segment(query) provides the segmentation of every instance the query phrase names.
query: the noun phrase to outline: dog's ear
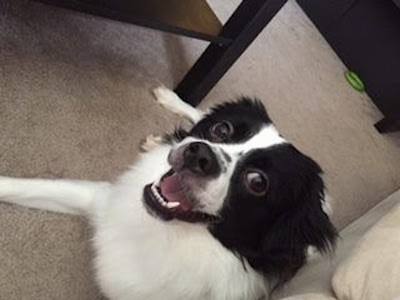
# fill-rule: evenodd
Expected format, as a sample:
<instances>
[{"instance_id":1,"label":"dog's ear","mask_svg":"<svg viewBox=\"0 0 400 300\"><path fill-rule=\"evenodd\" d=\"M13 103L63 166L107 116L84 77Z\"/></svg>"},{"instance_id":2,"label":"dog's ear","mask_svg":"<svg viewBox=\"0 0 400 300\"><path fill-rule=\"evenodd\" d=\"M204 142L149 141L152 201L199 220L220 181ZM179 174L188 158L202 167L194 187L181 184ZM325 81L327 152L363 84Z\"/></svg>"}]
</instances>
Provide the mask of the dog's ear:
<instances>
[{"instance_id":1,"label":"dog's ear","mask_svg":"<svg viewBox=\"0 0 400 300\"><path fill-rule=\"evenodd\" d=\"M184 129L181 127L177 127L172 134L168 134L164 135L164 140L168 142L179 142L181 141L189 135L188 131Z\"/></svg>"},{"instance_id":2,"label":"dog's ear","mask_svg":"<svg viewBox=\"0 0 400 300\"><path fill-rule=\"evenodd\" d=\"M312 246L323 254L334 248L337 232L330 220L327 214L323 211L324 191L324 187L321 177L318 175L313 178L307 178L308 182L304 184L295 197L296 204L290 210L283 212L273 224L271 228L267 229L260 251L261 251L262 267L266 275L270 275L277 279L277 286L281 285L294 276L298 269L306 263L308 247Z\"/></svg>"}]
</instances>

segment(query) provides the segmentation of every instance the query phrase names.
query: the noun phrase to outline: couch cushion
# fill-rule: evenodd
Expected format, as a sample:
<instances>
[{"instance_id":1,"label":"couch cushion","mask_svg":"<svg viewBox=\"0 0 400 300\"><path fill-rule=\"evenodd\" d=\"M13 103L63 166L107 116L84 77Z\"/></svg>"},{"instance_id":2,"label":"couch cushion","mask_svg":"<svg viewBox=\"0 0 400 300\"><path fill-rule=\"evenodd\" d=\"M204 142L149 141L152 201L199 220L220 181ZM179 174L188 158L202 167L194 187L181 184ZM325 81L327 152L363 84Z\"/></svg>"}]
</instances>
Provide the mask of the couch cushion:
<instances>
[{"instance_id":1,"label":"couch cushion","mask_svg":"<svg viewBox=\"0 0 400 300\"><path fill-rule=\"evenodd\" d=\"M337 300L334 297L323 294L310 293L308 294L302 294L294 296L287 297L280 300Z\"/></svg>"},{"instance_id":2,"label":"couch cushion","mask_svg":"<svg viewBox=\"0 0 400 300\"><path fill-rule=\"evenodd\" d=\"M293 279L281 289L273 294L271 299L280 299L291 296L307 294L311 293L322 294L333 296L331 285L331 280L337 266L349 256L353 249L368 230L372 227L383 217L392 211L392 210L400 201L400 189L398 191L389 196L361 217L352 223L340 232L340 237L335 254L330 257L315 257L309 261L309 263L301 269Z\"/></svg>"},{"instance_id":3,"label":"couch cushion","mask_svg":"<svg viewBox=\"0 0 400 300\"><path fill-rule=\"evenodd\" d=\"M400 200L397 205L384 217L367 232L351 252L344 262L340 264L336 270L332 280L332 286L338 299L365 300L373 300L378 299L382 300L400 298Z\"/></svg>"}]
</instances>

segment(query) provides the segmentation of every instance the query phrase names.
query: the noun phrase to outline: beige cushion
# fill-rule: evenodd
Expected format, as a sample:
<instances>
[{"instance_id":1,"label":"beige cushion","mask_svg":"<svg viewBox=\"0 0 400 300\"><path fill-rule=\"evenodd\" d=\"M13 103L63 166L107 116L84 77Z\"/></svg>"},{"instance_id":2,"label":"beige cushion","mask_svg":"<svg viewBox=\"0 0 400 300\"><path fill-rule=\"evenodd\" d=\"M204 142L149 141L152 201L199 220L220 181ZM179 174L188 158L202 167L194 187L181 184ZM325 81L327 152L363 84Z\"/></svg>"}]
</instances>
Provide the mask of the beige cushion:
<instances>
[{"instance_id":1,"label":"beige cushion","mask_svg":"<svg viewBox=\"0 0 400 300\"><path fill-rule=\"evenodd\" d=\"M332 287L338 299L343 300L378 300L395 299L400 296L400 201L392 210L378 222L363 236L347 258L339 265L334 274L332 281Z\"/></svg>"},{"instance_id":2,"label":"beige cushion","mask_svg":"<svg viewBox=\"0 0 400 300\"><path fill-rule=\"evenodd\" d=\"M309 293L307 294L303 294L289 297L283 298L281 299L284 300L335 300L337 299L330 296L323 294Z\"/></svg>"},{"instance_id":3,"label":"beige cushion","mask_svg":"<svg viewBox=\"0 0 400 300\"><path fill-rule=\"evenodd\" d=\"M380 220L396 207L397 203L400 203L400 190L398 190L351 224L340 232L340 237L335 254L331 257L323 257L310 260L308 264L301 269L293 279L280 290L273 294L271 298L273 300L283 299L287 297L298 295L302 296L306 294L322 294L334 296L331 290L331 283L332 277L336 269L350 254L359 241L365 234L371 228Z\"/></svg>"}]
</instances>

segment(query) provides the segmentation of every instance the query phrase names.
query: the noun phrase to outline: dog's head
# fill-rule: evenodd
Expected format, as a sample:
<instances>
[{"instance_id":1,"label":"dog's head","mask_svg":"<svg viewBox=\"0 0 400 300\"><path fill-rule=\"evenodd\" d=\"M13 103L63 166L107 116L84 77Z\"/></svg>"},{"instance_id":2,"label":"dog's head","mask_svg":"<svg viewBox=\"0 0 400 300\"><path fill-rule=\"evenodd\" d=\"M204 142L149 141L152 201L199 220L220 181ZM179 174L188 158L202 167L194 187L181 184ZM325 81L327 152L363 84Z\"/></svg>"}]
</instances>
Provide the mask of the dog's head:
<instances>
[{"instance_id":1,"label":"dog's head","mask_svg":"<svg viewBox=\"0 0 400 300\"><path fill-rule=\"evenodd\" d=\"M173 146L168 158L171 170L162 177L160 181L145 188L145 198L148 206L152 212L166 221L174 219L189 222L203 222L211 232L223 245L247 260L251 266L267 275L278 277L279 281L286 281L305 263L308 246L312 246L322 252L329 250L336 237L336 232L323 208L324 204L324 186L321 177L321 170L317 163L300 152L277 132L261 103L248 99L242 99L237 102L224 104L216 107L188 132L179 131L171 139Z\"/></svg>"}]
</instances>

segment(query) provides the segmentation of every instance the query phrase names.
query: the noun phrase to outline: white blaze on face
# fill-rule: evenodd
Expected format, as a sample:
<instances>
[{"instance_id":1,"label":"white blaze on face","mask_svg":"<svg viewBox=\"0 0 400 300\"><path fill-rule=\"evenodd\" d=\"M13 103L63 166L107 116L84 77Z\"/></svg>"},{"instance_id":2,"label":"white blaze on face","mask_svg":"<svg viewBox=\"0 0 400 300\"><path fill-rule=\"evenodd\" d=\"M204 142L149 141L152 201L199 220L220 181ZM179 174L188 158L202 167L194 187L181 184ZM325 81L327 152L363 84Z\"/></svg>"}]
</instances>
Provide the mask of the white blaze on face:
<instances>
[{"instance_id":1,"label":"white blaze on face","mask_svg":"<svg viewBox=\"0 0 400 300\"><path fill-rule=\"evenodd\" d=\"M258 133L257 133L248 140L240 143L233 144L213 143L209 141L194 137L190 136L186 138L181 142L173 147L176 149L184 145L195 142L202 142L207 144L214 149L219 148L223 150L228 154L232 156L242 155L250 151L257 149L263 149L271 147L279 144L288 143L283 137L281 137L276 129L273 125L267 125L269 126L262 127Z\"/></svg>"},{"instance_id":2,"label":"white blaze on face","mask_svg":"<svg viewBox=\"0 0 400 300\"><path fill-rule=\"evenodd\" d=\"M243 143L235 144L221 144L220 146L226 153L234 155L240 154L242 155L250 151L257 149L263 149L271 147L280 144L288 142L281 137L276 129L273 125L269 125L264 127L256 134L247 141Z\"/></svg>"},{"instance_id":3,"label":"white blaze on face","mask_svg":"<svg viewBox=\"0 0 400 300\"><path fill-rule=\"evenodd\" d=\"M207 144L211 147L218 158L223 164L223 172L216 178L207 180L206 184L202 183L197 186L194 181L189 188L198 201L201 211L211 214L216 214L222 207L229 191L230 180L237 164L247 153L256 149L266 149L280 144L287 143L285 139L281 137L276 129L273 125L269 125L260 129L260 131L248 140L240 143L232 144L213 143L209 141L200 139L195 137L188 137L174 147L176 149L184 145L194 142L202 142ZM221 152L224 152L231 158L229 162Z\"/></svg>"}]
</instances>

